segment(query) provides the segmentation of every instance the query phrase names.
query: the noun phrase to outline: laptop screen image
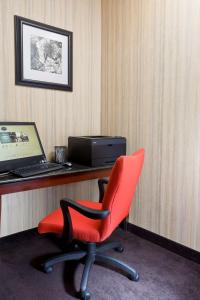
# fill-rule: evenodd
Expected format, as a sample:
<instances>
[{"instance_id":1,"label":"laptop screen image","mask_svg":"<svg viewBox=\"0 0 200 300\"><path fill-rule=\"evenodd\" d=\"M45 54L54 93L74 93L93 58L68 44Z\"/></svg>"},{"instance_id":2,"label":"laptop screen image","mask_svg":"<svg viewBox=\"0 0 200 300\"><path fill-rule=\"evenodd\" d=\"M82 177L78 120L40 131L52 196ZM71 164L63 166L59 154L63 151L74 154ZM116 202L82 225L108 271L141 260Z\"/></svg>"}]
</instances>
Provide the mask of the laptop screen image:
<instances>
[{"instance_id":1,"label":"laptop screen image","mask_svg":"<svg viewBox=\"0 0 200 300\"><path fill-rule=\"evenodd\" d=\"M44 152L37 130L35 123L25 122L0 122L0 172L12 170L18 167L22 167L28 164L32 164L39 163L43 160L47 160L46 159Z\"/></svg>"}]
</instances>

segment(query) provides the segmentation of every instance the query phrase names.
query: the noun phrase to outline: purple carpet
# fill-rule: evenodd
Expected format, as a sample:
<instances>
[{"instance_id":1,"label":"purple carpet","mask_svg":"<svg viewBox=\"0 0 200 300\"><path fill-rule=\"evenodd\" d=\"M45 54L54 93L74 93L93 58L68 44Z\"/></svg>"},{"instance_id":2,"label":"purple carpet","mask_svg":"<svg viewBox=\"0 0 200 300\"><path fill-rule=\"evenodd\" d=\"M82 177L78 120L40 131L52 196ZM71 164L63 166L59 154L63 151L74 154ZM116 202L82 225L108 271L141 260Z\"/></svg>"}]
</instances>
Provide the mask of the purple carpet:
<instances>
[{"instance_id":1,"label":"purple carpet","mask_svg":"<svg viewBox=\"0 0 200 300\"><path fill-rule=\"evenodd\" d=\"M133 267L139 272L140 276L139 282L135 282L131 281L126 277L112 269L98 265L93 266L89 281L89 288L91 295L91 299L98 300L200 300L200 265L175 254L128 232L124 233L120 228L112 235L112 240L121 240L125 248L124 253L118 253L112 250L107 252ZM79 288L83 265L72 262L68 263L63 263L55 266L52 274L45 274L37 270L37 262L40 257L45 255L58 253L60 249L56 243L55 239L48 237L40 236L34 231L29 231L12 236L4 238L0 240L0 300L53 300L76 299L76 293Z\"/></svg>"}]
</instances>

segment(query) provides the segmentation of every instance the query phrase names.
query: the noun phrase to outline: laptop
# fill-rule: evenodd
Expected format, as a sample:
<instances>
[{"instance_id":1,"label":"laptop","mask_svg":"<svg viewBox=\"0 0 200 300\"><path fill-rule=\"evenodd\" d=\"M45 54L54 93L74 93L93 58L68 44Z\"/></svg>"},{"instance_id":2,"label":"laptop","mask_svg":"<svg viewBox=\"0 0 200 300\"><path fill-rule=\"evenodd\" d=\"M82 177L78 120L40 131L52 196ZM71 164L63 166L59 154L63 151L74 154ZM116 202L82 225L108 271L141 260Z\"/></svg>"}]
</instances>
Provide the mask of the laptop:
<instances>
[{"instance_id":1,"label":"laptop","mask_svg":"<svg viewBox=\"0 0 200 300\"><path fill-rule=\"evenodd\" d=\"M51 163L47 162L46 156L44 152L43 148L36 126L35 122L0 122L0 174L11 173L22 177L26 177L48 172L55 170L61 169L64 167L55 163Z\"/></svg>"}]
</instances>

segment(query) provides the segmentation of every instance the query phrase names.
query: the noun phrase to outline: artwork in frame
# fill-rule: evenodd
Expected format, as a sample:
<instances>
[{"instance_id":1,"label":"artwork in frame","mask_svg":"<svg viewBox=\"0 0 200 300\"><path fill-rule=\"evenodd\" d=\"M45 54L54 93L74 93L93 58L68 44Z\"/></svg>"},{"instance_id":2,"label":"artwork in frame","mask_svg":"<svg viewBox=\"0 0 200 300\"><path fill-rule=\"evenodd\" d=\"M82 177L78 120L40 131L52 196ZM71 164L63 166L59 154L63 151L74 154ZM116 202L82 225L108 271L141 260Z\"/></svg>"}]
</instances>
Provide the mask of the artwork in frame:
<instances>
[{"instance_id":1,"label":"artwork in frame","mask_svg":"<svg viewBox=\"0 0 200 300\"><path fill-rule=\"evenodd\" d=\"M72 67L73 33L69 31L44 24L21 17L15 15L15 65L16 69L15 76L15 84L44 88L56 89L68 91L72 91Z\"/></svg>"}]
</instances>

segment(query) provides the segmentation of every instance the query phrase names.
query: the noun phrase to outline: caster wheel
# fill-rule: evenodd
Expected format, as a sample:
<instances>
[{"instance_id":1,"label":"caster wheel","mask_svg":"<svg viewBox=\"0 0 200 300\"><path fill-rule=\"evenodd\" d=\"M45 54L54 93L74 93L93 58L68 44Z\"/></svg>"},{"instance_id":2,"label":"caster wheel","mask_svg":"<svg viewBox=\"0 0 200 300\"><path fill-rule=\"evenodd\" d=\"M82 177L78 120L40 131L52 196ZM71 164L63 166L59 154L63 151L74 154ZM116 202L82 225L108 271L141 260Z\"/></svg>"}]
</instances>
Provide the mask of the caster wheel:
<instances>
[{"instance_id":1,"label":"caster wheel","mask_svg":"<svg viewBox=\"0 0 200 300\"><path fill-rule=\"evenodd\" d=\"M136 275L133 275L129 274L128 277L131 281L135 281L135 282L139 281L139 275L137 272Z\"/></svg>"},{"instance_id":2,"label":"caster wheel","mask_svg":"<svg viewBox=\"0 0 200 300\"><path fill-rule=\"evenodd\" d=\"M79 298L83 300L89 300L90 299L90 295L89 291L85 290L86 291L80 291L79 294Z\"/></svg>"},{"instance_id":3,"label":"caster wheel","mask_svg":"<svg viewBox=\"0 0 200 300\"><path fill-rule=\"evenodd\" d=\"M119 246L119 247L114 248L115 251L121 253L124 251L124 247L123 246Z\"/></svg>"},{"instance_id":4,"label":"caster wheel","mask_svg":"<svg viewBox=\"0 0 200 300\"><path fill-rule=\"evenodd\" d=\"M42 269L44 273L51 273L53 271L53 267L51 266L48 267L42 266Z\"/></svg>"}]
</instances>

